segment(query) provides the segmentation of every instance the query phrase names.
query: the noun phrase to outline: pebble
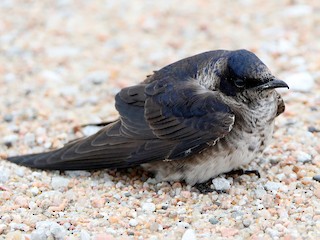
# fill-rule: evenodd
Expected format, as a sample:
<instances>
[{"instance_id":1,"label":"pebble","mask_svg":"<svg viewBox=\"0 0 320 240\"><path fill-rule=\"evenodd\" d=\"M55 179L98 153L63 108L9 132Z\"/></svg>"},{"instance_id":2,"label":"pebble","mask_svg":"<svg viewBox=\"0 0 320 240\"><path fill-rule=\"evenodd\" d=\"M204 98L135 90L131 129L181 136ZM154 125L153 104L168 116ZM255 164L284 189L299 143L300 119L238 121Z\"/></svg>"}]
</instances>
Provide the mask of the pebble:
<instances>
[{"instance_id":1,"label":"pebble","mask_svg":"<svg viewBox=\"0 0 320 240\"><path fill-rule=\"evenodd\" d=\"M78 55L80 51L81 50L75 47L69 46L56 46L58 47L54 47L48 48L47 53L48 57L51 58L61 58L74 57Z\"/></svg>"},{"instance_id":2,"label":"pebble","mask_svg":"<svg viewBox=\"0 0 320 240\"><path fill-rule=\"evenodd\" d=\"M299 4L291 6L290 6L283 10L282 13L285 17L302 17L307 16L311 14L312 14L313 8L310 6L306 4Z\"/></svg>"},{"instance_id":3,"label":"pebble","mask_svg":"<svg viewBox=\"0 0 320 240\"><path fill-rule=\"evenodd\" d=\"M91 205L95 208L101 208L105 205L106 201L106 199L104 198L98 197L93 199L92 198Z\"/></svg>"},{"instance_id":4,"label":"pebble","mask_svg":"<svg viewBox=\"0 0 320 240\"><path fill-rule=\"evenodd\" d=\"M101 128L102 127L94 126L84 126L86 127L82 128L82 133L83 131L84 136L89 136L94 134L98 132Z\"/></svg>"},{"instance_id":5,"label":"pebble","mask_svg":"<svg viewBox=\"0 0 320 240\"><path fill-rule=\"evenodd\" d=\"M220 222L215 218L213 217L209 219L209 222L214 225Z\"/></svg>"},{"instance_id":6,"label":"pebble","mask_svg":"<svg viewBox=\"0 0 320 240\"><path fill-rule=\"evenodd\" d=\"M4 78L5 82L10 83L11 83L15 82L17 78L15 74L11 73L8 73L4 75Z\"/></svg>"},{"instance_id":7,"label":"pebble","mask_svg":"<svg viewBox=\"0 0 320 240\"><path fill-rule=\"evenodd\" d=\"M7 227L7 225L2 223L1 225L0 223L0 235L4 232Z\"/></svg>"},{"instance_id":8,"label":"pebble","mask_svg":"<svg viewBox=\"0 0 320 240\"><path fill-rule=\"evenodd\" d=\"M163 203L161 207L161 209L166 210L168 209L169 205L168 203Z\"/></svg>"},{"instance_id":9,"label":"pebble","mask_svg":"<svg viewBox=\"0 0 320 240\"><path fill-rule=\"evenodd\" d=\"M290 88L291 91L310 92L313 88L314 84L314 79L310 73L308 72L300 72L298 73L288 74L285 80Z\"/></svg>"},{"instance_id":10,"label":"pebble","mask_svg":"<svg viewBox=\"0 0 320 240\"><path fill-rule=\"evenodd\" d=\"M299 151L297 154L297 161L300 162L304 163L309 162L312 160L312 156L309 154L305 152Z\"/></svg>"},{"instance_id":11,"label":"pebble","mask_svg":"<svg viewBox=\"0 0 320 240\"><path fill-rule=\"evenodd\" d=\"M214 178L212 181L212 183L214 187L215 190L220 191L225 191L229 190L231 186L230 182L227 179L219 177L218 178Z\"/></svg>"},{"instance_id":12,"label":"pebble","mask_svg":"<svg viewBox=\"0 0 320 240\"><path fill-rule=\"evenodd\" d=\"M36 240L51 239L62 240L65 238L66 234L66 230L61 226L55 222L47 221L41 221L36 223L36 230L34 230L31 234L31 238L32 240Z\"/></svg>"},{"instance_id":13,"label":"pebble","mask_svg":"<svg viewBox=\"0 0 320 240\"><path fill-rule=\"evenodd\" d=\"M279 232L277 230L270 228L268 228L264 231L268 234L269 234L272 239L275 239L279 237Z\"/></svg>"},{"instance_id":14,"label":"pebble","mask_svg":"<svg viewBox=\"0 0 320 240\"><path fill-rule=\"evenodd\" d=\"M7 147L11 147L13 144L17 142L19 138L18 135L14 134L9 135L5 136L2 139L3 144L7 146Z\"/></svg>"},{"instance_id":15,"label":"pebble","mask_svg":"<svg viewBox=\"0 0 320 240\"><path fill-rule=\"evenodd\" d=\"M138 225L138 221L135 219L130 219L129 221L129 225L132 227L136 227Z\"/></svg>"},{"instance_id":16,"label":"pebble","mask_svg":"<svg viewBox=\"0 0 320 240\"><path fill-rule=\"evenodd\" d=\"M317 187L314 191L314 195L319 199L320 199L320 187Z\"/></svg>"},{"instance_id":17,"label":"pebble","mask_svg":"<svg viewBox=\"0 0 320 240\"><path fill-rule=\"evenodd\" d=\"M91 73L84 79L87 81L91 82L92 84L99 85L107 81L109 77L109 73L104 71L96 71Z\"/></svg>"},{"instance_id":18,"label":"pebble","mask_svg":"<svg viewBox=\"0 0 320 240\"><path fill-rule=\"evenodd\" d=\"M227 238L233 237L234 235L238 234L239 230L232 228L223 228L221 231L221 233L222 237Z\"/></svg>"},{"instance_id":19,"label":"pebble","mask_svg":"<svg viewBox=\"0 0 320 240\"><path fill-rule=\"evenodd\" d=\"M150 224L150 229L153 233L154 232L159 230L159 224L156 222L154 222Z\"/></svg>"},{"instance_id":20,"label":"pebble","mask_svg":"<svg viewBox=\"0 0 320 240\"><path fill-rule=\"evenodd\" d=\"M115 239L112 235L104 233L100 234L99 234L95 236L94 235L94 240L115 240Z\"/></svg>"},{"instance_id":21,"label":"pebble","mask_svg":"<svg viewBox=\"0 0 320 240\"><path fill-rule=\"evenodd\" d=\"M31 133L27 133L24 137L24 143L29 146L34 146L35 142L36 139L35 134Z\"/></svg>"},{"instance_id":22,"label":"pebble","mask_svg":"<svg viewBox=\"0 0 320 240\"><path fill-rule=\"evenodd\" d=\"M91 239L90 235L87 231L82 229L80 233L80 240L90 240Z\"/></svg>"},{"instance_id":23,"label":"pebble","mask_svg":"<svg viewBox=\"0 0 320 240\"><path fill-rule=\"evenodd\" d=\"M55 176L53 177L52 178L51 185L54 190L57 190L62 188L66 188L68 185L70 181L69 179L61 176Z\"/></svg>"},{"instance_id":24,"label":"pebble","mask_svg":"<svg viewBox=\"0 0 320 240\"><path fill-rule=\"evenodd\" d=\"M6 167L0 166L0 174L1 172L0 177L0 183L5 183L9 180L10 174L9 168L8 170Z\"/></svg>"},{"instance_id":25,"label":"pebble","mask_svg":"<svg viewBox=\"0 0 320 240\"><path fill-rule=\"evenodd\" d=\"M72 178L84 177L88 177L91 176L91 173L87 171L81 170L74 170L72 171L65 171L64 173L68 176Z\"/></svg>"},{"instance_id":26,"label":"pebble","mask_svg":"<svg viewBox=\"0 0 320 240\"><path fill-rule=\"evenodd\" d=\"M284 186L282 185L284 184L276 182L268 181L264 186L266 190L273 191L277 191Z\"/></svg>"},{"instance_id":27,"label":"pebble","mask_svg":"<svg viewBox=\"0 0 320 240\"><path fill-rule=\"evenodd\" d=\"M252 221L248 219L244 219L242 222L244 226L245 227L249 227L251 225Z\"/></svg>"},{"instance_id":28,"label":"pebble","mask_svg":"<svg viewBox=\"0 0 320 240\"><path fill-rule=\"evenodd\" d=\"M181 240L194 240L198 239L196 237L195 231L192 229L187 229L184 233Z\"/></svg>"},{"instance_id":29,"label":"pebble","mask_svg":"<svg viewBox=\"0 0 320 240\"><path fill-rule=\"evenodd\" d=\"M313 180L315 180L319 182L320 182L320 175L315 175L314 177L313 175Z\"/></svg>"},{"instance_id":30,"label":"pebble","mask_svg":"<svg viewBox=\"0 0 320 240\"><path fill-rule=\"evenodd\" d=\"M177 214L181 215L186 213L187 211L185 207L181 207L179 208L178 208L176 212L177 212Z\"/></svg>"},{"instance_id":31,"label":"pebble","mask_svg":"<svg viewBox=\"0 0 320 240\"><path fill-rule=\"evenodd\" d=\"M5 114L3 118L4 121L7 122L12 122L13 118L13 115L11 114Z\"/></svg>"},{"instance_id":32,"label":"pebble","mask_svg":"<svg viewBox=\"0 0 320 240\"><path fill-rule=\"evenodd\" d=\"M156 209L156 207L154 203L153 203L145 202L147 203L143 203L142 206L142 210L146 212L154 212Z\"/></svg>"},{"instance_id":33,"label":"pebble","mask_svg":"<svg viewBox=\"0 0 320 240\"><path fill-rule=\"evenodd\" d=\"M44 70L41 74L41 77L45 79L47 81L52 81L58 83L58 82L62 82L63 80L61 76L58 72L48 70Z\"/></svg>"},{"instance_id":34,"label":"pebble","mask_svg":"<svg viewBox=\"0 0 320 240\"><path fill-rule=\"evenodd\" d=\"M15 203L18 205L20 206L18 207L27 208L29 207L29 198L28 198L24 196L18 196L15 198Z\"/></svg>"},{"instance_id":35,"label":"pebble","mask_svg":"<svg viewBox=\"0 0 320 240\"><path fill-rule=\"evenodd\" d=\"M19 223L11 222L9 225L12 231L13 230L20 230L26 232L28 232L30 228L28 225L21 223Z\"/></svg>"},{"instance_id":36,"label":"pebble","mask_svg":"<svg viewBox=\"0 0 320 240\"><path fill-rule=\"evenodd\" d=\"M28 207L32 210L38 207L38 206L34 201L30 201L28 205Z\"/></svg>"},{"instance_id":37,"label":"pebble","mask_svg":"<svg viewBox=\"0 0 320 240\"><path fill-rule=\"evenodd\" d=\"M15 172L19 177L23 177L25 174L25 168L21 167L19 168L17 168Z\"/></svg>"},{"instance_id":38,"label":"pebble","mask_svg":"<svg viewBox=\"0 0 320 240\"><path fill-rule=\"evenodd\" d=\"M38 195L40 192L39 188L35 187L30 188L29 190L32 194L34 196Z\"/></svg>"},{"instance_id":39,"label":"pebble","mask_svg":"<svg viewBox=\"0 0 320 240\"><path fill-rule=\"evenodd\" d=\"M187 198L187 199L191 197L191 192L189 191L181 191L180 194L182 196L185 198Z\"/></svg>"},{"instance_id":40,"label":"pebble","mask_svg":"<svg viewBox=\"0 0 320 240\"><path fill-rule=\"evenodd\" d=\"M180 221L182 222L179 222L178 221L177 226L181 228L188 229L190 228L190 224L186 222Z\"/></svg>"},{"instance_id":41,"label":"pebble","mask_svg":"<svg viewBox=\"0 0 320 240\"><path fill-rule=\"evenodd\" d=\"M24 239L22 233L19 231L12 231L14 232L9 232L6 237L6 240L22 240Z\"/></svg>"},{"instance_id":42,"label":"pebble","mask_svg":"<svg viewBox=\"0 0 320 240\"><path fill-rule=\"evenodd\" d=\"M309 126L308 129L308 131L312 133L316 133L320 132L320 129L317 128L313 126Z\"/></svg>"}]
</instances>

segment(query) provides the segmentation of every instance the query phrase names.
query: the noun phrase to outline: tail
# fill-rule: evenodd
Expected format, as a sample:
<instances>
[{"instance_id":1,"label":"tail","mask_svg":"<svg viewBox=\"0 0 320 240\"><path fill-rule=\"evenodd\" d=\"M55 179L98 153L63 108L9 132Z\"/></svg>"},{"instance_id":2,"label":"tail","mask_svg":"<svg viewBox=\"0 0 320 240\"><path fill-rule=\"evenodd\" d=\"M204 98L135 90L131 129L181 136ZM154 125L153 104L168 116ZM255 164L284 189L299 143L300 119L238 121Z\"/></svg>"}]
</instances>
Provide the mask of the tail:
<instances>
[{"instance_id":1,"label":"tail","mask_svg":"<svg viewBox=\"0 0 320 240\"><path fill-rule=\"evenodd\" d=\"M53 170L91 170L108 168L113 169L133 167L150 161L155 161L165 159L169 149L173 147L165 141L157 140L139 139L131 137L127 137L122 131L121 126L121 121L110 123L110 124L91 136L72 141L59 149L48 152L33 154L18 156L8 157L7 160L20 165L33 168Z\"/></svg>"},{"instance_id":2,"label":"tail","mask_svg":"<svg viewBox=\"0 0 320 240\"><path fill-rule=\"evenodd\" d=\"M48 163L47 159L53 158L51 157L56 154L56 151L52 151L50 152L41 153L35 154L31 154L18 156L8 157L7 160L13 163L24 166L32 168L42 169L55 170L63 170L72 169L69 167L67 167L65 163L54 162ZM80 170L79 166L78 168L74 168L74 170Z\"/></svg>"},{"instance_id":3,"label":"tail","mask_svg":"<svg viewBox=\"0 0 320 240\"><path fill-rule=\"evenodd\" d=\"M18 156L8 157L7 160L11 162L19 165L28 167L33 168L48 170L86 170L102 168L104 167L94 165L94 163L88 158L89 162L79 156L74 159L64 159L64 154L75 147L77 143L81 142L81 140L77 140L69 143L63 147L63 148L47 152L23 155Z\"/></svg>"},{"instance_id":4,"label":"tail","mask_svg":"<svg viewBox=\"0 0 320 240\"><path fill-rule=\"evenodd\" d=\"M138 164L138 163L127 161L131 154L133 152L138 148L141 142L123 137L119 132L120 122L114 122L93 135L88 137L75 140L68 143L63 147L59 149L47 152L9 157L6 159L9 161L23 166L40 169L57 170L90 170L108 168L113 169L131 167Z\"/></svg>"}]
</instances>

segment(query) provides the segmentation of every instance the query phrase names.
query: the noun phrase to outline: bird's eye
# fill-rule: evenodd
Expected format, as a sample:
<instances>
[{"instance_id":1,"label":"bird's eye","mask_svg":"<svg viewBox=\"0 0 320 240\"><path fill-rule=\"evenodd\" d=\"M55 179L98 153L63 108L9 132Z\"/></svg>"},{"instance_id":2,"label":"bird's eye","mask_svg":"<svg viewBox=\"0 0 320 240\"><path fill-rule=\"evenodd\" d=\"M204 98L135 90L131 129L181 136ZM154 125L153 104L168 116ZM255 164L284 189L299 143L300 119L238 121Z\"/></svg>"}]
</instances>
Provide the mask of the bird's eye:
<instances>
[{"instance_id":1,"label":"bird's eye","mask_svg":"<svg viewBox=\"0 0 320 240\"><path fill-rule=\"evenodd\" d=\"M245 85L245 81L242 79L236 79L234 82L236 86L236 87L241 88L243 88Z\"/></svg>"}]
</instances>

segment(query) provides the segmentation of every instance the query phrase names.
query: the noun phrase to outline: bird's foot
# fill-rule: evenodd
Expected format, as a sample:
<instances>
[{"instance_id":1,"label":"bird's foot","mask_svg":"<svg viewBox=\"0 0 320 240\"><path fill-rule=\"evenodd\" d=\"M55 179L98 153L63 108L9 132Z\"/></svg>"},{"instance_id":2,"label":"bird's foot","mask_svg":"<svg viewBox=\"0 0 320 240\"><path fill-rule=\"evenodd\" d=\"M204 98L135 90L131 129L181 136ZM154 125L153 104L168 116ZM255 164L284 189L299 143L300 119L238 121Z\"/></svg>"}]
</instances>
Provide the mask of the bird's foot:
<instances>
[{"instance_id":1,"label":"bird's foot","mask_svg":"<svg viewBox=\"0 0 320 240\"><path fill-rule=\"evenodd\" d=\"M204 194L210 193L208 192L212 192L215 190L211 187L212 181L210 178L207 182L202 183L198 183L193 186L201 193Z\"/></svg>"},{"instance_id":2,"label":"bird's foot","mask_svg":"<svg viewBox=\"0 0 320 240\"><path fill-rule=\"evenodd\" d=\"M205 194L212 192L214 192L214 191L218 193L218 194L225 193L224 191L218 190L215 189L211 187L212 181L212 179L209 179L209 180L203 183L198 183L193 186L200 192L200 193Z\"/></svg>"},{"instance_id":3,"label":"bird's foot","mask_svg":"<svg viewBox=\"0 0 320 240\"><path fill-rule=\"evenodd\" d=\"M261 176L258 170L247 170L239 169L237 170L233 170L225 174L228 175L242 175L247 174L247 175L251 174L255 174L259 179Z\"/></svg>"}]
</instances>

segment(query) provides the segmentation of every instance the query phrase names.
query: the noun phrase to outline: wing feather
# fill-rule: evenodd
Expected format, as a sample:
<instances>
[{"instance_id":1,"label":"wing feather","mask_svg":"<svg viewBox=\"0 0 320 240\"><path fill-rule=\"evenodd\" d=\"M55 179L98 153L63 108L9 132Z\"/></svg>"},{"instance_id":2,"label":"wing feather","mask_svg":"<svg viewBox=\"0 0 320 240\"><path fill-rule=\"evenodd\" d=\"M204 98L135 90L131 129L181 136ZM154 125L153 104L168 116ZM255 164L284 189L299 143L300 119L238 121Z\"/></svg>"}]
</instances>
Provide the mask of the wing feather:
<instances>
[{"instance_id":1,"label":"wing feather","mask_svg":"<svg viewBox=\"0 0 320 240\"><path fill-rule=\"evenodd\" d=\"M149 162L167 159L175 160L195 154L204 149L217 140L225 136L231 129L234 122L234 116L229 107L220 100L217 93L202 88L195 79L181 79L175 76L167 76L153 81L122 89L116 96L116 107L120 116L118 120L110 123L94 135L67 144L62 148L51 152L14 157L7 160L26 166L47 169L58 169L63 170L111 168L125 168Z\"/></svg>"}]
</instances>

